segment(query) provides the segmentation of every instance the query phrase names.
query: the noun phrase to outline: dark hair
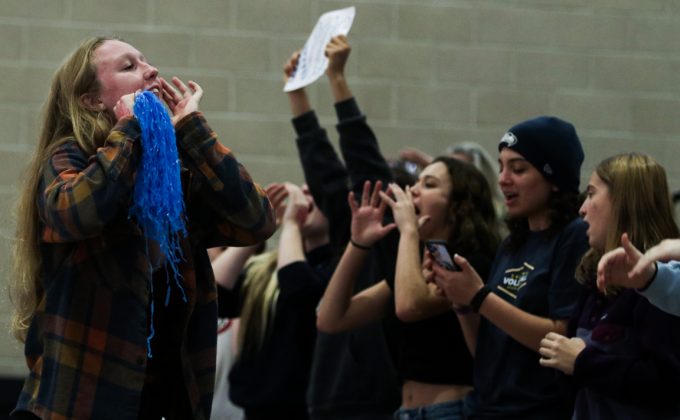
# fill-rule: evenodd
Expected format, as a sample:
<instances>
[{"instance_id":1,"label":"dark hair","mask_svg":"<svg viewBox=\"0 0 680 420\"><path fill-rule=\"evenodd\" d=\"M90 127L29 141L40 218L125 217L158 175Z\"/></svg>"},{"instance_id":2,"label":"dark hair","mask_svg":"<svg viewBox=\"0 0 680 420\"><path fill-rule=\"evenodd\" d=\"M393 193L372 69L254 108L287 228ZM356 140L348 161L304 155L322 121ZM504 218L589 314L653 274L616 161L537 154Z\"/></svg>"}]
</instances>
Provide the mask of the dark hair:
<instances>
[{"instance_id":1,"label":"dark hair","mask_svg":"<svg viewBox=\"0 0 680 420\"><path fill-rule=\"evenodd\" d=\"M558 190L552 191L547 203L550 225L547 231L549 238L554 236L573 220L579 216L580 203L582 202L582 195L578 193L567 191ZM524 244L528 237L530 230L527 218L516 218L506 217L505 222L510 233L505 246L508 250L513 251L517 250Z\"/></svg>"},{"instance_id":2,"label":"dark hair","mask_svg":"<svg viewBox=\"0 0 680 420\"><path fill-rule=\"evenodd\" d=\"M498 221L491 196L491 191L487 181L482 172L471 164L446 156L435 158L432 163L440 162L446 165L451 179L452 188L449 198L449 216L453 226L450 236L447 242L452 249L464 252L479 252L493 257L500 240L499 236Z\"/></svg>"}]
</instances>

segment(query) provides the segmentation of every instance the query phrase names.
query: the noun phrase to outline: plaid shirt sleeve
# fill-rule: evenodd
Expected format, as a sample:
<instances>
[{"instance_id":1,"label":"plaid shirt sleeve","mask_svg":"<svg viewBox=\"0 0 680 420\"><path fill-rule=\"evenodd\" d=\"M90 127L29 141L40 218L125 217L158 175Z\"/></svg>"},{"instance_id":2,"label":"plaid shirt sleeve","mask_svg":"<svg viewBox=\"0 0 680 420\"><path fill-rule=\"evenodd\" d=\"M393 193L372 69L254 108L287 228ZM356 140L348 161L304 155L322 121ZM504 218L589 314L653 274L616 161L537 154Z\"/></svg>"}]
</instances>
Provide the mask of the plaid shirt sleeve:
<instances>
[{"instance_id":1,"label":"plaid shirt sleeve","mask_svg":"<svg viewBox=\"0 0 680 420\"><path fill-rule=\"evenodd\" d=\"M90 157L81 149L75 140L70 140L60 145L45 164L38 197L41 221L45 224L42 234L42 240L49 243L62 242L73 242L100 235L103 229L118 213L127 202L134 184L134 175L140 155L136 143L140 136L139 127L135 119L127 118L120 121L114 128L102 147Z\"/></svg>"},{"instance_id":2,"label":"plaid shirt sleeve","mask_svg":"<svg viewBox=\"0 0 680 420\"><path fill-rule=\"evenodd\" d=\"M236 159L231 150L221 144L201 113L193 113L181 120L176 127L178 150L183 163L191 172L192 178L189 194L185 197L191 235L200 238L202 246L234 245L239 246L255 244L267 239L275 231L275 218L273 210L265 192L258 184L254 183L249 173Z\"/></svg>"}]
</instances>

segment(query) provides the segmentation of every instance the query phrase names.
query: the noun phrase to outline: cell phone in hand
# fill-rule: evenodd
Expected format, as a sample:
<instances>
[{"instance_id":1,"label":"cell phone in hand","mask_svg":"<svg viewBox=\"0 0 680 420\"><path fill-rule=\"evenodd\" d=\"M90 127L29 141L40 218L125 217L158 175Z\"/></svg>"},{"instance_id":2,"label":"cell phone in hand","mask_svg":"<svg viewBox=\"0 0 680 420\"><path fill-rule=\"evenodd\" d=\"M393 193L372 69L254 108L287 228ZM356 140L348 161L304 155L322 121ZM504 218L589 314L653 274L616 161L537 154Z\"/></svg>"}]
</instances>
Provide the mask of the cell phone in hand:
<instances>
[{"instance_id":1,"label":"cell phone in hand","mask_svg":"<svg viewBox=\"0 0 680 420\"><path fill-rule=\"evenodd\" d=\"M446 241L440 240L426 240L425 245L435 261L441 266L450 271L461 271L460 267L456 265L448 250Z\"/></svg>"}]
</instances>

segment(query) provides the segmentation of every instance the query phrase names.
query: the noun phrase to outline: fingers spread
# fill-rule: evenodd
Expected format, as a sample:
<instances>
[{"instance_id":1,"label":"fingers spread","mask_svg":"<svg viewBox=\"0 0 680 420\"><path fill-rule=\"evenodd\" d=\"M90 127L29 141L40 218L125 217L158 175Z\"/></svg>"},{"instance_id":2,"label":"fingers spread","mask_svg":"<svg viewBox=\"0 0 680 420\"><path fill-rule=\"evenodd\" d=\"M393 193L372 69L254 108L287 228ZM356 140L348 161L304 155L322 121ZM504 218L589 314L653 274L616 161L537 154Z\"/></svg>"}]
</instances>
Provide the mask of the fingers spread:
<instances>
[{"instance_id":1,"label":"fingers spread","mask_svg":"<svg viewBox=\"0 0 680 420\"><path fill-rule=\"evenodd\" d=\"M191 94L188 87L177 77L172 77L172 81L175 86L179 91L183 97L187 97L186 96Z\"/></svg>"}]
</instances>

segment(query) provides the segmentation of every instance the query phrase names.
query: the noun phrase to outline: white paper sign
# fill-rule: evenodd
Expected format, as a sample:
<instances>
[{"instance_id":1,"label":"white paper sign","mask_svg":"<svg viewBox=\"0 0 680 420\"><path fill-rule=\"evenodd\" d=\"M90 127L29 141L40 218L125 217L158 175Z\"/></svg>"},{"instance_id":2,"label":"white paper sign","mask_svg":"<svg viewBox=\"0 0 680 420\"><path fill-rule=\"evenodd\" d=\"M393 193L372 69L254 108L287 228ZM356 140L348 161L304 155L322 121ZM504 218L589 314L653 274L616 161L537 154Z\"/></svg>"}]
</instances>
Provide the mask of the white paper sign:
<instances>
[{"instance_id":1,"label":"white paper sign","mask_svg":"<svg viewBox=\"0 0 680 420\"><path fill-rule=\"evenodd\" d=\"M355 14L355 7L350 7L325 13L320 17L302 50L295 73L288 80L284 88L284 92L289 92L311 84L323 75L328 65L328 59L324 54L325 47L333 36L342 35L347 35L352 25Z\"/></svg>"}]
</instances>

